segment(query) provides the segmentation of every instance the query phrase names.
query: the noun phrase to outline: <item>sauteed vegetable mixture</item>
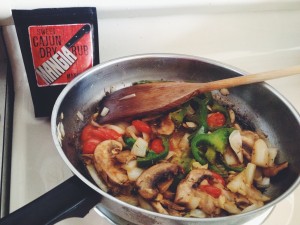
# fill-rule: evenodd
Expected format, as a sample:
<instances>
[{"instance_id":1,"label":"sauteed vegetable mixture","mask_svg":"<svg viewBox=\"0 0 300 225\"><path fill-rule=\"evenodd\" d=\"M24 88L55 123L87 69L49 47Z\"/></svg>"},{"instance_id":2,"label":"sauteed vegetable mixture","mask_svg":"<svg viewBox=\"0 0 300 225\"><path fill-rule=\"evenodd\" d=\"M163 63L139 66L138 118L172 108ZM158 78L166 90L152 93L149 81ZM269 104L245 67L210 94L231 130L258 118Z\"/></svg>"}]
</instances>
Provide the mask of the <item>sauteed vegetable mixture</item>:
<instances>
[{"instance_id":1,"label":"sauteed vegetable mixture","mask_svg":"<svg viewBox=\"0 0 300 225\"><path fill-rule=\"evenodd\" d=\"M91 176L103 191L107 191L117 198L145 209L175 216L194 217L214 217L240 213L256 209L264 205L271 197L264 195L264 190L270 186L270 178L288 166L287 162L276 164L275 160L278 150L269 145L265 136L246 128L237 122L235 112L231 109L220 104L214 99L211 92L195 97L178 108L159 116L136 119L128 122L121 121L113 124L100 124L96 122L99 115L95 114L81 132L82 157Z\"/></svg>"}]
</instances>

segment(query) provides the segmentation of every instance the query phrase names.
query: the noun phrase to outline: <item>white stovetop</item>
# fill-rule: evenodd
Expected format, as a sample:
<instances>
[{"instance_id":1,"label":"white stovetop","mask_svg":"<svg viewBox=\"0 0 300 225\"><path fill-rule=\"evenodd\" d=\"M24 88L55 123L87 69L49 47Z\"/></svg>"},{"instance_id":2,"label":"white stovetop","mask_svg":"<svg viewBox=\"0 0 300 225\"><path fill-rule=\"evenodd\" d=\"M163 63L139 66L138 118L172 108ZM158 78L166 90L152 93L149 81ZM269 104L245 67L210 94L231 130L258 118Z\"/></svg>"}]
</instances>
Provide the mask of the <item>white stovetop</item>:
<instances>
[{"instance_id":1,"label":"white stovetop","mask_svg":"<svg viewBox=\"0 0 300 225\"><path fill-rule=\"evenodd\" d=\"M187 54L210 58L232 65L251 73L268 70L281 68L299 64L300 54L300 6L299 1L248 1L238 5L238 1L207 1L203 4L198 4L194 1L188 1L180 7L180 4L172 5L165 4L161 8L156 0L156 6L151 8L151 4L133 6L122 4L118 7L104 8L98 7L100 54L101 62L118 57L140 53L174 53ZM14 26L5 26L4 33L11 61L15 87L15 105L14 120L12 172L10 209L13 211L41 195L65 180L72 175L67 167L57 153L51 138L49 119L38 119L34 118L32 102ZM300 215L295 212L300 210L300 186L294 193L277 205L269 218L265 221L264 225L294 225L299 224ZM268 82L273 86L293 104L300 113L300 75ZM61 225L84 225L109 224L105 220L99 217L93 209L84 219L73 218L57 223ZM32 7L41 7L41 5L36 5Z\"/></svg>"}]
</instances>

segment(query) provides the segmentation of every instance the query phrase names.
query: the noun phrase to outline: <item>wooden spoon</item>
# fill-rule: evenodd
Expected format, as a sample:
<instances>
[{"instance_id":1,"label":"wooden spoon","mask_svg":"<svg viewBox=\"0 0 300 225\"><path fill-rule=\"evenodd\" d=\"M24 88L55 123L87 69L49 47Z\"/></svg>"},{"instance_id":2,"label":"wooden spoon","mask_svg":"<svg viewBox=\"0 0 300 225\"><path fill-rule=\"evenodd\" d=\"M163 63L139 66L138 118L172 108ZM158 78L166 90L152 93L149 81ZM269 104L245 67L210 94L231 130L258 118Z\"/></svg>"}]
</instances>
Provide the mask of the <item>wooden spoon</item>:
<instances>
[{"instance_id":1,"label":"wooden spoon","mask_svg":"<svg viewBox=\"0 0 300 225\"><path fill-rule=\"evenodd\" d=\"M99 116L98 121L101 123L105 123L128 118L139 117L147 115L151 115L166 111L178 106L199 94L224 88L229 88L249 84L261 82L267 80L293 75L300 73L300 66L297 66L284 69L265 72L249 75L241 76L225 79L204 83L171 82L156 82L136 85L124 88L114 92L108 95L102 100L100 105L107 108L110 111L104 116Z\"/></svg>"}]
</instances>

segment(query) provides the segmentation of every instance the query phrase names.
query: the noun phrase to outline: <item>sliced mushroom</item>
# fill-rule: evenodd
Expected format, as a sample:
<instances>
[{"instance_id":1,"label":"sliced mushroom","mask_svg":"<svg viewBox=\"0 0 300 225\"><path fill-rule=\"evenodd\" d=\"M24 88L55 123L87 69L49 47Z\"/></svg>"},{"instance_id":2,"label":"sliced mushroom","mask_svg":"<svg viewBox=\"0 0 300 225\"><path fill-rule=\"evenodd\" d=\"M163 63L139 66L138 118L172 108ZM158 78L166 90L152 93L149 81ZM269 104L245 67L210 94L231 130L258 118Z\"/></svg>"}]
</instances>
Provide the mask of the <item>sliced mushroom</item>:
<instances>
[{"instance_id":1,"label":"sliced mushroom","mask_svg":"<svg viewBox=\"0 0 300 225\"><path fill-rule=\"evenodd\" d=\"M125 170L121 168L118 164L116 158L115 160L115 155L117 155L122 149L122 145L120 142L113 140L106 140L97 145L94 154L94 162L95 168L97 171L106 182L110 182L123 186L127 186L129 183L128 177Z\"/></svg>"},{"instance_id":2,"label":"sliced mushroom","mask_svg":"<svg viewBox=\"0 0 300 225\"><path fill-rule=\"evenodd\" d=\"M165 135L169 135L173 133L175 129L175 125L170 116L171 115L168 115L164 117L161 122L158 128L154 128L154 129L158 134Z\"/></svg>"},{"instance_id":3,"label":"sliced mushroom","mask_svg":"<svg viewBox=\"0 0 300 225\"><path fill-rule=\"evenodd\" d=\"M166 214L167 215L169 214L165 208L164 210L164 208L161 204L160 202L154 201L155 202L151 202L152 207L158 212L162 214Z\"/></svg>"},{"instance_id":4,"label":"sliced mushroom","mask_svg":"<svg viewBox=\"0 0 300 225\"><path fill-rule=\"evenodd\" d=\"M186 208L182 206L178 205L175 203L166 199L163 199L160 201L162 205L166 207L168 209L173 209L178 211L182 211L186 210Z\"/></svg>"},{"instance_id":5,"label":"sliced mushroom","mask_svg":"<svg viewBox=\"0 0 300 225\"><path fill-rule=\"evenodd\" d=\"M120 153L115 156L118 161L123 164L125 164L132 160L136 158L137 157L133 154L132 154L130 150L124 150L126 151L121 151Z\"/></svg>"},{"instance_id":6,"label":"sliced mushroom","mask_svg":"<svg viewBox=\"0 0 300 225\"><path fill-rule=\"evenodd\" d=\"M144 209L151 211L154 211L154 209L150 203L146 200L145 199L138 195L139 206Z\"/></svg>"},{"instance_id":7,"label":"sliced mushroom","mask_svg":"<svg viewBox=\"0 0 300 225\"><path fill-rule=\"evenodd\" d=\"M195 188L205 179L209 177L211 177L212 173L208 170L202 169L196 169L191 171L183 181L181 181L177 188L177 189L174 202L178 204L184 205L190 209L194 209L198 206L200 199L195 196ZM198 200L198 202L195 201Z\"/></svg>"},{"instance_id":8,"label":"sliced mushroom","mask_svg":"<svg viewBox=\"0 0 300 225\"><path fill-rule=\"evenodd\" d=\"M173 200L175 196L175 193L168 190L162 193L164 198L166 199Z\"/></svg>"},{"instance_id":9,"label":"sliced mushroom","mask_svg":"<svg viewBox=\"0 0 300 225\"><path fill-rule=\"evenodd\" d=\"M161 182L157 185L160 193L163 193L167 191L173 182L175 180L171 178L172 179L168 179L165 181Z\"/></svg>"},{"instance_id":10,"label":"sliced mushroom","mask_svg":"<svg viewBox=\"0 0 300 225\"><path fill-rule=\"evenodd\" d=\"M157 184L165 179L166 179L177 174L178 170L178 165L166 162L165 162L154 165L143 172L137 180L136 183L137 188L138 186L138 191L140 195L144 198L149 200L153 199L158 195L159 191L157 187Z\"/></svg>"},{"instance_id":11,"label":"sliced mushroom","mask_svg":"<svg viewBox=\"0 0 300 225\"><path fill-rule=\"evenodd\" d=\"M167 209L167 211L169 214L169 215L181 217L184 216L184 212L180 212L176 210L172 209Z\"/></svg>"}]
</instances>

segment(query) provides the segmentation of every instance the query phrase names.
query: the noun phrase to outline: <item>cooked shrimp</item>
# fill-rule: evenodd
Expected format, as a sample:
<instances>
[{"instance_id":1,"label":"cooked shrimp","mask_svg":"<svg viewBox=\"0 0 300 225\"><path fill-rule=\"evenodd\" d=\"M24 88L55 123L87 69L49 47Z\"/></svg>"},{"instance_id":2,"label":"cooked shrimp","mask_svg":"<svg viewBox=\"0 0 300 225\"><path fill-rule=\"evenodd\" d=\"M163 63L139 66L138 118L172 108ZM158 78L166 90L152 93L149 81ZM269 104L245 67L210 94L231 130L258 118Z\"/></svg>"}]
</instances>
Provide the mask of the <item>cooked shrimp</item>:
<instances>
[{"instance_id":1,"label":"cooked shrimp","mask_svg":"<svg viewBox=\"0 0 300 225\"><path fill-rule=\"evenodd\" d=\"M115 160L115 155L117 155L122 149L122 144L117 141L113 140L106 140L97 145L97 146L94 153L94 164L97 171L103 178L105 181L109 181L118 185L125 186L129 185L129 180L125 170L121 168L116 159Z\"/></svg>"}]
</instances>

